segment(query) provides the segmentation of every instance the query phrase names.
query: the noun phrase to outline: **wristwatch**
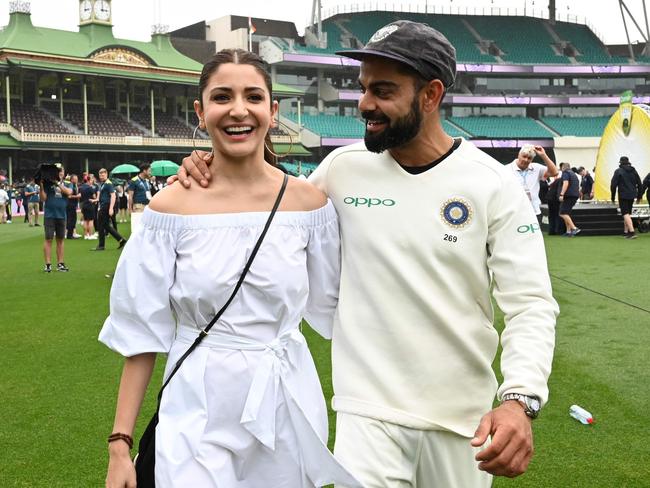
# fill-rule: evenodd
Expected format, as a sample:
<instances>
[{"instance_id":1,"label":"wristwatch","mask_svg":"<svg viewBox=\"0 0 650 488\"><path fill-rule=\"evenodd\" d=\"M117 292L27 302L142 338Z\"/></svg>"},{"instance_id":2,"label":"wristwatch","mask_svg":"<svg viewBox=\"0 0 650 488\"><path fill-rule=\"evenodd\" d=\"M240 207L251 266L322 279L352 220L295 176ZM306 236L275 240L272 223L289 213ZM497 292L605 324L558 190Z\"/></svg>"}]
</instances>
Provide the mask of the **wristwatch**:
<instances>
[{"instance_id":1,"label":"wristwatch","mask_svg":"<svg viewBox=\"0 0 650 488\"><path fill-rule=\"evenodd\" d=\"M518 393L511 393L503 395L501 403L511 400L516 400L523 406L525 414L532 419L537 418L541 409L541 404L539 398L535 396L531 396Z\"/></svg>"}]
</instances>

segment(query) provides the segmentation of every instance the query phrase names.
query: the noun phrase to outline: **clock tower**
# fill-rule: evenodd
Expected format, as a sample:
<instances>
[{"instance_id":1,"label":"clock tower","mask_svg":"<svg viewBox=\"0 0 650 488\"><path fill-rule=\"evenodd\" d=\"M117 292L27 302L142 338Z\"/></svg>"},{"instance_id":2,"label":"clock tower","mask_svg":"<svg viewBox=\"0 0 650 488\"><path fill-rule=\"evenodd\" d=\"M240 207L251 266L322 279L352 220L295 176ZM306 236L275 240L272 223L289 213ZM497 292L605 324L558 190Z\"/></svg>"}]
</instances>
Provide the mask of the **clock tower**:
<instances>
[{"instance_id":1,"label":"clock tower","mask_svg":"<svg viewBox=\"0 0 650 488\"><path fill-rule=\"evenodd\" d=\"M111 25L112 15L111 0L79 0L79 17L80 25L95 24Z\"/></svg>"}]
</instances>

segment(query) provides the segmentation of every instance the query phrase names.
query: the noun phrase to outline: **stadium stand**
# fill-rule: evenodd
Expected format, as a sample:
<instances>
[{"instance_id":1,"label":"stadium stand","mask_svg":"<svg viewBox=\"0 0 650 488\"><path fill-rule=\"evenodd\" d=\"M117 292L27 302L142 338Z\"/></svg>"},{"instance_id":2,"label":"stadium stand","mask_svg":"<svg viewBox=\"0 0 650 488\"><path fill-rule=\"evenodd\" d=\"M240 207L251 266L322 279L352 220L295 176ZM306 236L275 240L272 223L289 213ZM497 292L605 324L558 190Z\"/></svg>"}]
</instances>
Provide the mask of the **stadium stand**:
<instances>
[{"instance_id":1,"label":"stadium stand","mask_svg":"<svg viewBox=\"0 0 650 488\"><path fill-rule=\"evenodd\" d=\"M59 134L72 133L65 127L55 120L56 118L37 107L32 105L23 104L15 100L11 100L11 125L19 130L24 129L25 132L40 133L61 133ZM6 113L3 100L2 115L2 120L6 121Z\"/></svg>"},{"instance_id":2,"label":"stadium stand","mask_svg":"<svg viewBox=\"0 0 650 488\"><path fill-rule=\"evenodd\" d=\"M608 54L604 45L587 26L563 22L558 22L552 27L560 38L571 43L580 53L575 57L578 62L590 64L597 64L628 63L627 58L618 57L614 59Z\"/></svg>"},{"instance_id":3,"label":"stadium stand","mask_svg":"<svg viewBox=\"0 0 650 488\"><path fill-rule=\"evenodd\" d=\"M557 53L552 46L555 41L539 19L524 17L475 16L468 17L468 21L484 40L493 40L503 52L501 58L508 63L527 64L566 64L571 61L567 57Z\"/></svg>"},{"instance_id":4,"label":"stadium stand","mask_svg":"<svg viewBox=\"0 0 650 488\"><path fill-rule=\"evenodd\" d=\"M365 131L365 124L357 118L332 115L315 115L303 114L301 120L304 127L322 137L343 138L362 138ZM294 122L298 122L298 118L296 114L282 114Z\"/></svg>"},{"instance_id":5,"label":"stadium stand","mask_svg":"<svg viewBox=\"0 0 650 488\"><path fill-rule=\"evenodd\" d=\"M442 126L446 133L452 137L461 137L468 138L472 136L470 134L457 127L444 118L442 121Z\"/></svg>"},{"instance_id":6,"label":"stadium stand","mask_svg":"<svg viewBox=\"0 0 650 488\"><path fill-rule=\"evenodd\" d=\"M519 138L553 138L554 134L533 119L524 117L508 117L486 116L480 116L478 117L449 117L448 120L463 129L474 137L481 138L500 138L504 139Z\"/></svg>"},{"instance_id":7,"label":"stadium stand","mask_svg":"<svg viewBox=\"0 0 650 488\"><path fill-rule=\"evenodd\" d=\"M95 135L118 136L142 136L143 132L129 123L120 115L116 113L98 105L88 105L88 135ZM78 103L64 103L63 114L65 120L83 131L84 125L84 117L83 106ZM55 102L44 102L43 107L53 114L59 116L59 104Z\"/></svg>"},{"instance_id":8,"label":"stadium stand","mask_svg":"<svg viewBox=\"0 0 650 488\"><path fill-rule=\"evenodd\" d=\"M163 137L174 138L192 138L193 129L177 118L159 110L154 110L155 126L155 135ZM144 127L150 129L151 125L151 112L146 106L139 110L130 110L130 118Z\"/></svg>"},{"instance_id":9,"label":"stadium stand","mask_svg":"<svg viewBox=\"0 0 650 488\"><path fill-rule=\"evenodd\" d=\"M563 136L594 137L599 137L602 135L610 117L542 117L540 120L549 127Z\"/></svg>"}]
</instances>

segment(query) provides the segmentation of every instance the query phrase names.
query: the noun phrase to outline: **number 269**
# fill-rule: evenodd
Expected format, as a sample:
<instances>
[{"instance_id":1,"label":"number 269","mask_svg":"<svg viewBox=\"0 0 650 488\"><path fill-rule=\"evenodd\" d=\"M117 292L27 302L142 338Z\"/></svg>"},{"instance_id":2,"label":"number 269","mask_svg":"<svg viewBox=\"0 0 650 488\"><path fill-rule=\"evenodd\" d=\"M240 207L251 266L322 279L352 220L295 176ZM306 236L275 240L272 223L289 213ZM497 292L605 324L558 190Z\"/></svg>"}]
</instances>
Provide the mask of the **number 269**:
<instances>
[{"instance_id":1,"label":"number 269","mask_svg":"<svg viewBox=\"0 0 650 488\"><path fill-rule=\"evenodd\" d=\"M449 234L444 234L444 238L442 239L445 241L452 242L456 243L458 239L457 236Z\"/></svg>"}]
</instances>

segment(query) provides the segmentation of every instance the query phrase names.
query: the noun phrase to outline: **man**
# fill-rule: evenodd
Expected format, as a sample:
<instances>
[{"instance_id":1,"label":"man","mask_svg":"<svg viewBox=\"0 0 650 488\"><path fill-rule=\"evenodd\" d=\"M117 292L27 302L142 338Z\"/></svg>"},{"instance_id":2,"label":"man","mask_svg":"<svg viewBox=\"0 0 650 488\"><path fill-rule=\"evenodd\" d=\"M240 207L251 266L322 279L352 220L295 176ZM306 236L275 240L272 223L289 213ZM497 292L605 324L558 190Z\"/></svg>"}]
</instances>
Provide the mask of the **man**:
<instances>
[{"instance_id":1,"label":"man","mask_svg":"<svg viewBox=\"0 0 650 488\"><path fill-rule=\"evenodd\" d=\"M75 174L71 174L67 180L63 183L73 192L69 196L67 201L66 216L66 235L67 239L77 239L81 237L76 233L77 213L78 204L81 196L78 187L78 176Z\"/></svg>"},{"instance_id":2,"label":"man","mask_svg":"<svg viewBox=\"0 0 650 488\"><path fill-rule=\"evenodd\" d=\"M44 272L49 273L52 271L51 262L51 250L53 237L56 237L56 246L57 270L61 272L68 272L69 270L65 264L64 255L64 242L65 234L67 198L72 192L63 182L65 174L64 168L58 162L56 165L59 169L58 179L53 181L45 180L39 181L40 200L44 203L44 228L45 232L44 253L45 264L44 268Z\"/></svg>"},{"instance_id":3,"label":"man","mask_svg":"<svg viewBox=\"0 0 650 488\"><path fill-rule=\"evenodd\" d=\"M571 168L570 163L560 163L561 177L561 186L559 190L559 197L560 205L559 214L565 225L566 231L562 236L569 237L575 237L582 230L577 228L572 219L571 214L572 210L576 203L579 197L579 181L577 175Z\"/></svg>"},{"instance_id":4,"label":"man","mask_svg":"<svg viewBox=\"0 0 650 488\"><path fill-rule=\"evenodd\" d=\"M635 198L639 204L643 195L643 185L639 176L636 170L631 164L627 156L622 156L619 161L619 168L615 170L610 183L611 201L615 203L616 194L618 190L619 206L624 224L624 237L627 239L636 239L634 225L631 216L633 206Z\"/></svg>"},{"instance_id":5,"label":"man","mask_svg":"<svg viewBox=\"0 0 650 488\"><path fill-rule=\"evenodd\" d=\"M113 226L111 219L115 211L116 194L115 189L112 183L108 178L108 174L107 169L103 168L99 170L99 204L97 221L99 236L98 246L93 250L98 251L105 251L105 243L106 233L110 233L118 242L118 249L121 249L126 243L126 239L121 236Z\"/></svg>"},{"instance_id":6,"label":"man","mask_svg":"<svg viewBox=\"0 0 650 488\"><path fill-rule=\"evenodd\" d=\"M593 199L594 193L594 182L593 178L587 169L582 166L578 168L578 173L581 177L580 184L580 200L589 200Z\"/></svg>"},{"instance_id":7,"label":"man","mask_svg":"<svg viewBox=\"0 0 650 488\"><path fill-rule=\"evenodd\" d=\"M642 190L641 194L646 193L646 200L650 207L650 173L648 173L644 179L642 183Z\"/></svg>"},{"instance_id":8,"label":"man","mask_svg":"<svg viewBox=\"0 0 650 488\"><path fill-rule=\"evenodd\" d=\"M144 163L139 166L140 173L131 180L127 189L128 195L128 201L129 211L131 215L131 228L132 232L138 227L141 214L151 198L151 187L149 181L151 175L150 164Z\"/></svg>"},{"instance_id":9,"label":"man","mask_svg":"<svg viewBox=\"0 0 650 488\"><path fill-rule=\"evenodd\" d=\"M375 32L365 49L340 53L361 61L359 110L366 121L365 143L336 149L318 167L309 179L329 194L339 213L342 243L341 289L332 345L334 408L337 412L336 456L364 486L382 487L435 486L457 488L491 486L491 474L513 477L525 472L532 454L532 421L547 398L547 380L551 367L557 306L552 297L541 232L528 200L510 171L465 140L450 138L441 127L440 102L455 78L455 50L440 33L423 24L399 20ZM499 388L491 367L499 340L493 321L490 293L493 275L496 301L505 313L502 362L503 383ZM193 154L182 162L198 181L204 178L210 157ZM495 392L502 403L492 410ZM187 187L184 169L178 175Z\"/></svg>"},{"instance_id":10,"label":"man","mask_svg":"<svg viewBox=\"0 0 650 488\"><path fill-rule=\"evenodd\" d=\"M10 205L10 199L3 182L0 186L0 223L4 224L7 223L6 214L5 215L7 205ZM12 220L7 221L10 223Z\"/></svg>"},{"instance_id":11,"label":"man","mask_svg":"<svg viewBox=\"0 0 650 488\"><path fill-rule=\"evenodd\" d=\"M557 167L547 154L542 146L524 145L520 150L517 158L508 165L509 169L514 173L524 190L532 206L537 217L538 222L541 226L542 219L540 194L540 182L557 175L558 171ZM539 155L545 165L532 162L536 155Z\"/></svg>"},{"instance_id":12,"label":"man","mask_svg":"<svg viewBox=\"0 0 650 488\"><path fill-rule=\"evenodd\" d=\"M22 204L27 208L29 226L39 226L38 219L40 212L40 188L39 186L32 177L25 189L24 195L27 202Z\"/></svg>"}]
</instances>

